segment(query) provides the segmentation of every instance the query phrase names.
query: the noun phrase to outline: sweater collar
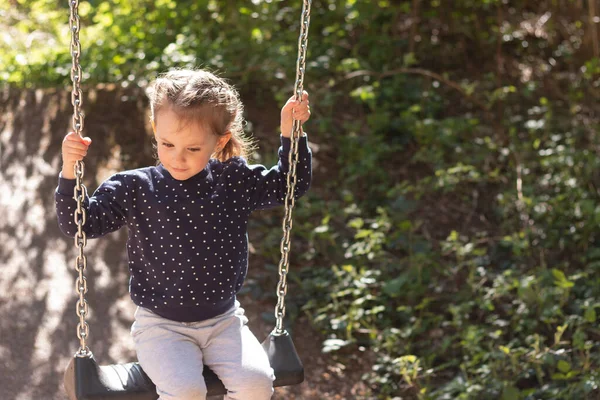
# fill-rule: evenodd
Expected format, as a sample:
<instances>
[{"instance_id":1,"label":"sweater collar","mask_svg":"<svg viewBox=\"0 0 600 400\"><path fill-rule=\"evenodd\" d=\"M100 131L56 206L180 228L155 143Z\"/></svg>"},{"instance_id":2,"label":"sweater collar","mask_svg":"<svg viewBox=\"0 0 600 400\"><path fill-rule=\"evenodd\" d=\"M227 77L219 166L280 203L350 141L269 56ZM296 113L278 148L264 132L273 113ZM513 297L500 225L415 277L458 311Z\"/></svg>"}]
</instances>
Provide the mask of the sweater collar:
<instances>
[{"instance_id":1,"label":"sweater collar","mask_svg":"<svg viewBox=\"0 0 600 400\"><path fill-rule=\"evenodd\" d=\"M175 182L186 183L195 183L204 180L208 176L209 172L210 160L204 169L197 174L183 181L175 179L164 166L163 164L158 164L157 169L167 180Z\"/></svg>"}]
</instances>

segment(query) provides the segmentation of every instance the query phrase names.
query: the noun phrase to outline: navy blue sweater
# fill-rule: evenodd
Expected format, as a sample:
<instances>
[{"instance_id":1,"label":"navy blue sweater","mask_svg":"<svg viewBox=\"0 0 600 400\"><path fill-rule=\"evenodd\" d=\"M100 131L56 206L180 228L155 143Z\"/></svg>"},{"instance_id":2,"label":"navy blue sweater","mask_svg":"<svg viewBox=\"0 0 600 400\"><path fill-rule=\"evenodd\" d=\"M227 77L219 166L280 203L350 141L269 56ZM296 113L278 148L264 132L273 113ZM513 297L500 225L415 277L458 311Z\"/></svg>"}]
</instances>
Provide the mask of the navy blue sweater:
<instances>
[{"instance_id":1,"label":"navy blue sweater","mask_svg":"<svg viewBox=\"0 0 600 400\"><path fill-rule=\"evenodd\" d=\"M128 229L127 245L130 275L129 292L135 304L147 308L168 319L185 322L205 320L221 314L231 308L246 276L248 263L247 222L252 211L284 203L291 140L282 136L278 165L268 169L261 165L249 165L242 157L234 157L224 163L212 158L205 169L188 180L176 181L162 165L117 173L105 181L85 202L87 220L84 229L88 238L99 237L127 225ZM59 226L66 235L73 237L77 230L73 217L76 201L73 196L75 180L60 178L55 196ZM299 144L299 159L295 197L301 197L310 187L312 168L312 156L305 137L301 137Z\"/></svg>"}]
</instances>

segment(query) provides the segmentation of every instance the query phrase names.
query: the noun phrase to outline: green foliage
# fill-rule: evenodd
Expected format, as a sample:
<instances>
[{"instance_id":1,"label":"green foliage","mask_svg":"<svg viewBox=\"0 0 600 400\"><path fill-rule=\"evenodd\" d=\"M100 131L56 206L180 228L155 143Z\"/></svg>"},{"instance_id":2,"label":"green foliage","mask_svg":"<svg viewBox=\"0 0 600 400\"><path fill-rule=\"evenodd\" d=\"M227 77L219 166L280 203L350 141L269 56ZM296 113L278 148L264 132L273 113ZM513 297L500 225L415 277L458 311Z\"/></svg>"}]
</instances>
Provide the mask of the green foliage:
<instances>
[{"instance_id":1,"label":"green foliage","mask_svg":"<svg viewBox=\"0 0 600 400\"><path fill-rule=\"evenodd\" d=\"M286 79L293 66L299 20L298 4L285 8L278 2L246 1L220 2L213 0L163 0L159 1L137 0L80 1L82 65L85 81L89 83L105 82L142 83L158 72L174 67L188 67L201 65L216 70L226 70L228 74L239 75L246 79L263 74L268 70L274 82ZM46 0L21 1L14 5L14 0L1 0L0 13L6 16L12 34L0 42L0 71L5 71L1 79L19 85L67 85L70 79L69 16L68 2L57 7L57 3ZM273 36L277 30L279 46L264 46ZM248 68L254 70L253 74L246 74Z\"/></svg>"},{"instance_id":2,"label":"green foliage","mask_svg":"<svg viewBox=\"0 0 600 400\"><path fill-rule=\"evenodd\" d=\"M575 37L564 37L550 25L536 34L523 29L524 18L542 18L543 9L526 2L501 21L497 19L499 2L458 2L445 6L433 1L420 11L428 18L416 31L424 35L446 24L453 28L419 44L402 58L408 74L396 74L356 83L348 93L366 117L347 121L337 157L345 183L333 185L343 203L328 211L327 241L335 241L344 253L319 252L315 259L331 258L331 270L305 271L301 278L308 299L305 307L335 346L328 351L367 347L379 355L372 373L365 377L381 399L400 395L423 399L591 399L599 395L597 312L598 282L598 166L596 129L599 121L592 112L596 96L588 85L600 83L596 58L588 59L574 47ZM405 52L410 33L400 31L378 49L393 54L397 42ZM340 67L386 71L390 63L377 68L357 54ZM498 53L516 64L498 72ZM433 68L439 76L438 80L410 67ZM561 48L548 63L549 48L560 42ZM397 7L400 12L411 13L408 1ZM560 23L574 27L579 23L565 17ZM438 45L446 39L465 46ZM479 55L469 62L469 51Z\"/></svg>"},{"instance_id":3,"label":"green foliage","mask_svg":"<svg viewBox=\"0 0 600 400\"><path fill-rule=\"evenodd\" d=\"M291 277L303 289L295 301L325 335L324 350L340 358L372 350L377 359L365 379L378 398L459 399L593 399L600 395L600 332L597 327L600 292L599 207L600 183L598 151L600 60L588 40L591 30L581 2L470 0L448 2L327 0L313 3L307 82L315 106L309 129L322 147L316 157L333 176L316 183L305 202L296 209L294 232L306 248L299 257L309 266ZM257 93L266 92L280 102L288 96L293 79L301 2L271 1L159 0L98 0L81 3L83 62L86 83L113 82L142 85L159 71L174 67L199 65L226 72L240 86ZM0 78L19 86L67 85L69 80L68 6L45 0L0 0L0 12L9 35L0 40ZM270 264L277 261L279 231L264 235L274 251L262 255Z\"/></svg>"}]
</instances>

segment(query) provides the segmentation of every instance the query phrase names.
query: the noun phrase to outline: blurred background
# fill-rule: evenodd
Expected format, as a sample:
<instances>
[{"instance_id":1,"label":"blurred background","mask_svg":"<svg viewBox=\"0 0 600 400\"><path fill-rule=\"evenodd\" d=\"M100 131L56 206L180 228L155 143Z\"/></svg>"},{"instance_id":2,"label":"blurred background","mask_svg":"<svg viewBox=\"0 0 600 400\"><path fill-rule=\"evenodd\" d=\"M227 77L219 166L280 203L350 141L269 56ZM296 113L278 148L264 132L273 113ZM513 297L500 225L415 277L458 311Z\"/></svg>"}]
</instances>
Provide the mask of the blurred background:
<instances>
[{"instance_id":1,"label":"blurred background","mask_svg":"<svg viewBox=\"0 0 600 400\"><path fill-rule=\"evenodd\" d=\"M296 204L287 322L306 369L306 383L276 390L275 399L600 399L600 328L600 229L600 138L600 0L371 0L313 0L305 88L311 95L312 119L305 125L315 157L312 190ZM0 399L64 399L61 374L80 343L76 337L74 243L58 231L52 196L61 166L60 143L71 127L69 3L50 0L0 0ZM293 92L302 1L274 0L97 0L80 2L85 134L94 140L86 161L85 183L91 192L113 172L154 164L144 87L159 73L175 67L206 67L224 76L240 90L246 107L246 120L260 147L250 161L270 165L276 161L280 107ZM124 230L87 243L91 336L89 344L101 365L136 359L129 333L134 307L127 294L126 234ZM240 298L251 319L250 326L261 341L273 327L282 209L256 213L250 225L250 274Z\"/></svg>"}]
</instances>

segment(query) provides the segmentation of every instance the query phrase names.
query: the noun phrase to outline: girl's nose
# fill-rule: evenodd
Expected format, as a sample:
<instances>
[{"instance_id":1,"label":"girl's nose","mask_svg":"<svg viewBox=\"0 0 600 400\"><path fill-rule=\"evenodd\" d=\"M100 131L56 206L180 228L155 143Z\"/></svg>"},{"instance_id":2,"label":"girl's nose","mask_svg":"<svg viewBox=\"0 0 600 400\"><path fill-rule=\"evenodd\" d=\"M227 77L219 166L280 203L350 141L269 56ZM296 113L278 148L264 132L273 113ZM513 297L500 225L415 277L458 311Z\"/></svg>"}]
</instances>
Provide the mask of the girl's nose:
<instances>
[{"instance_id":1,"label":"girl's nose","mask_svg":"<svg viewBox=\"0 0 600 400\"><path fill-rule=\"evenodd\" d=\"M183 162L185 161L185 156L183 152L175 152L175 156L174 157L176 161L180 161Z\"/></svg>"}]
</instances>

